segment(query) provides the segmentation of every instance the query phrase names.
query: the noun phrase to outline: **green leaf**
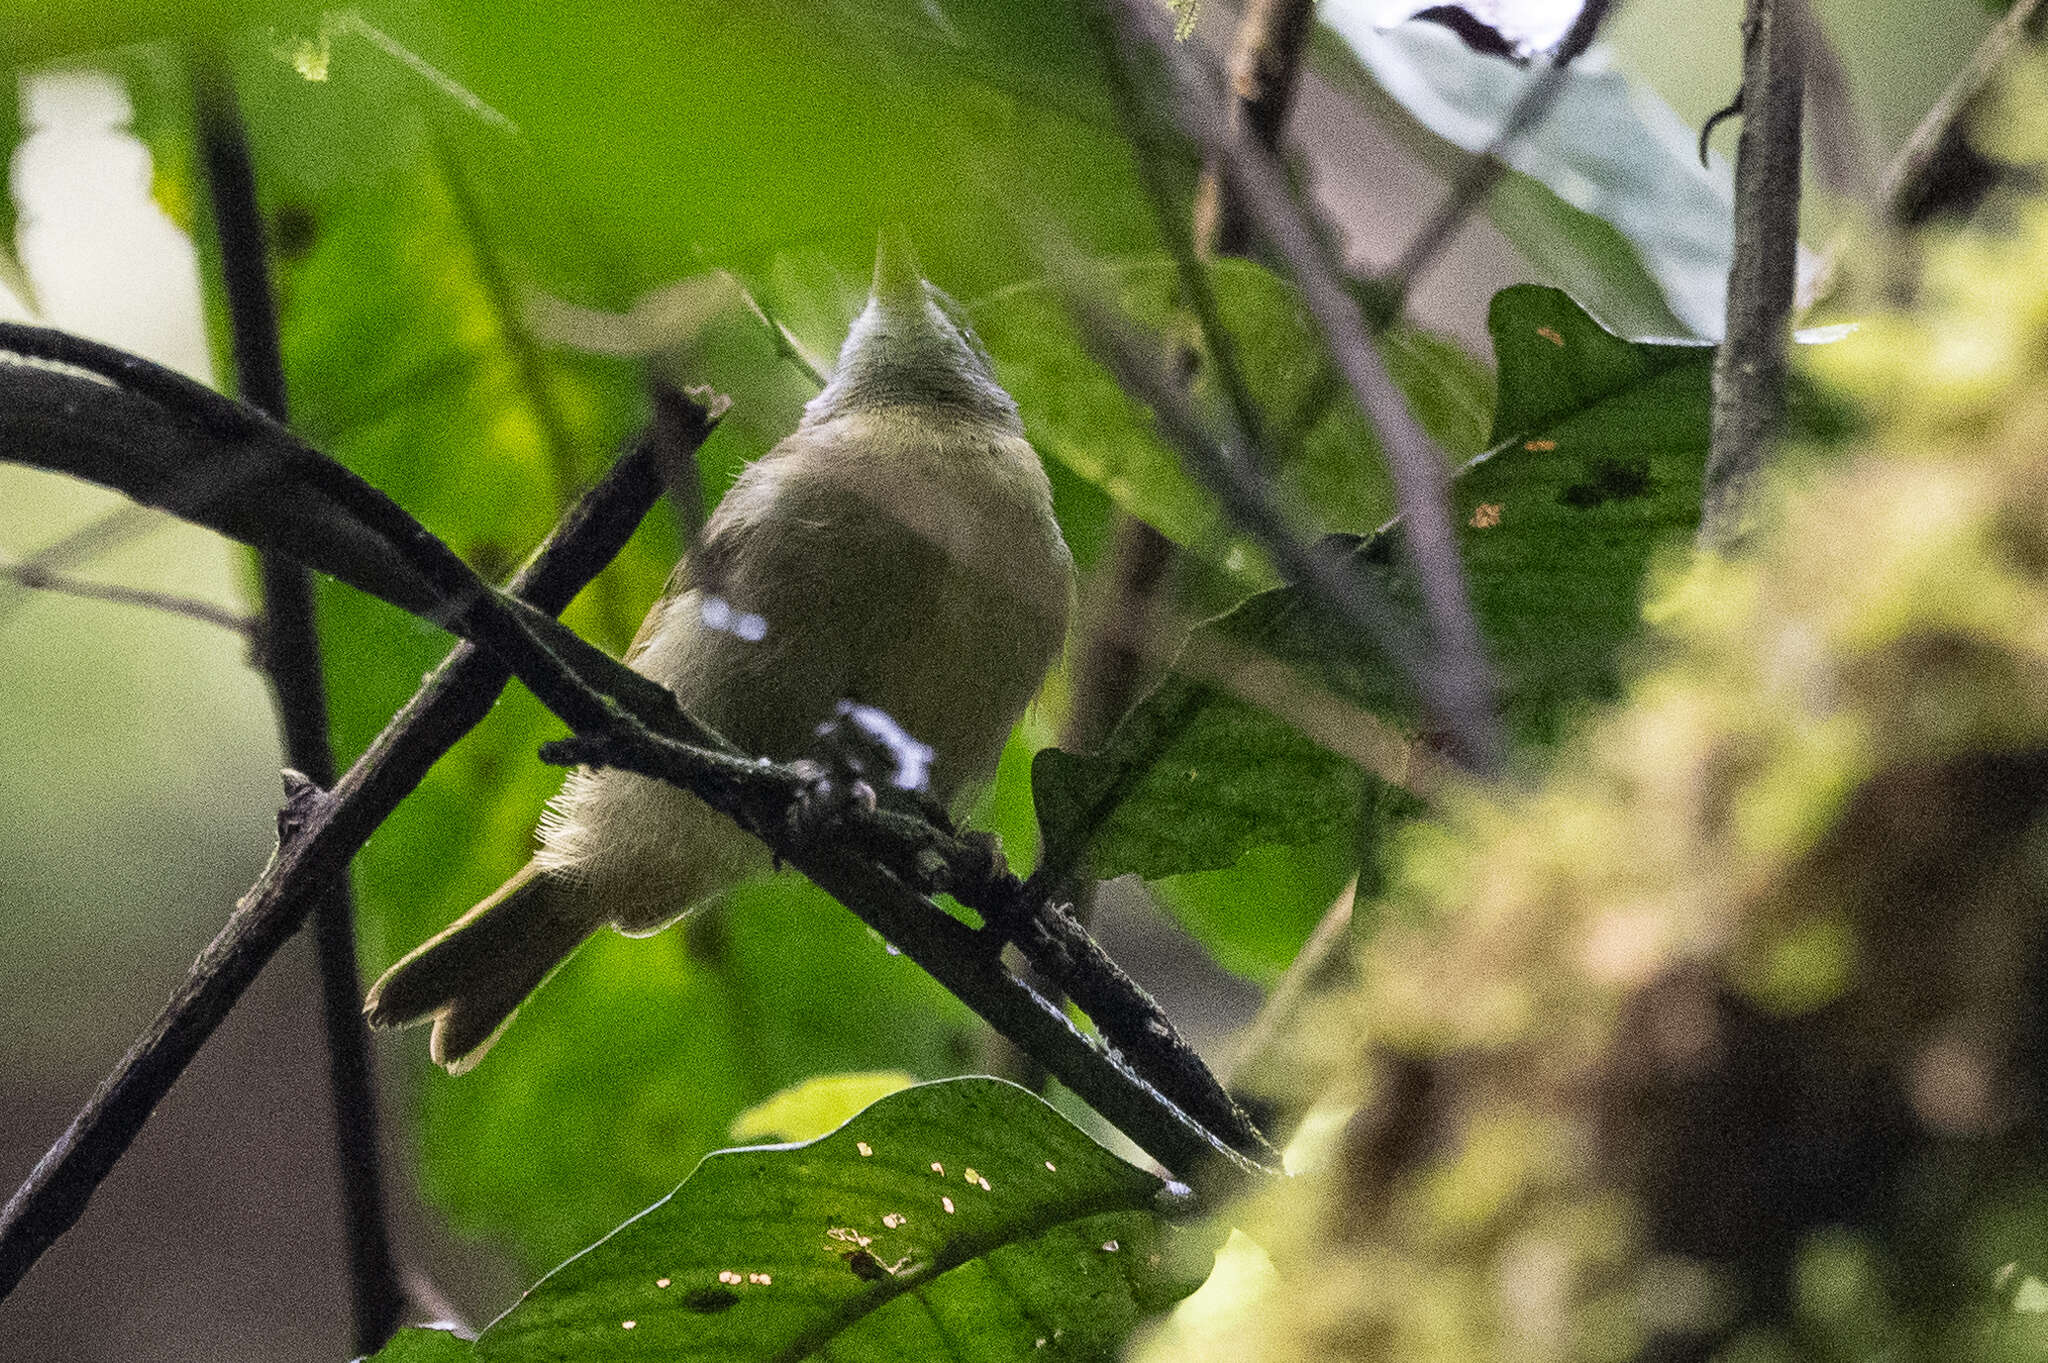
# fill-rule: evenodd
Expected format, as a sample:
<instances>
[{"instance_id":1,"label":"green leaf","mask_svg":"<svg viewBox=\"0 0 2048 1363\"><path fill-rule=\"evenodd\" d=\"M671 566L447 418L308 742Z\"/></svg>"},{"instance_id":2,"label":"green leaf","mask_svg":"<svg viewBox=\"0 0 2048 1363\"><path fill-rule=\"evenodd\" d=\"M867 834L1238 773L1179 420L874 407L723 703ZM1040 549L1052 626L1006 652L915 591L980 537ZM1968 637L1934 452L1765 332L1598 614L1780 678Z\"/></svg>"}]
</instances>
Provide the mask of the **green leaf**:
<instances>
[{"instance_id":1,"label":"green leaf","mask_svg":"<svg viewBox=\"0 0 2048 1363\"><path fill-rule=\"evenodd\" d=\"M398 1332L374 1357L369 1363L463 1363L474 1358L473 1342L451 1330L436 1328L408 1328Z\"/></svg>"},{"instance_id":2,"label":"green leaf","mask_svg":"<svg viewBox=\"0 0 2048 1363\"><path fill-rule=\"evenodd\" d=\"M1033 1094L999 1080L974 1078L922 1085L885 1098L830 1135L805 1145L732 1150L709 1155L674 1193L549 1275L479 1337L474 1356L489 1363L547 1359L792 1360L810 1357L987 1359L1112 1356L1141 1318L1186 1296L1207 1272L1206 1256L1150 1210L1161 1182L1113 1157Z\"/></svg>"},{"instance_id":3,"label":"green leaf","mask_svg":"<svg viewBox=\"0 0 2048 1363\"><path fill-rule=\"evenodd\" d=\"M1121 507L1181 544L1243 571L1253 560L1233 540L1209 497L1184 471L1178 454L1154 432L1151 415L1086 355L1057 290L1040 279L978 299L971 308L974 324L996 360L998 376L1019 402L1027 431L1040 451L1104 490ZM1279 481L1294 502L1314 512L1318 529L1363 531L1392 513L1391 491L1376 439L1326 357L1321 338L1293 287L1256 263L1225 259L1210 267L1224 321L1278 452L1289 457ZM1382 342L1386 360L1432 435L1455 456L1467 457L1482 447L1489 385L1484 371L1450 341L1404 326ZM1179 298L1175 265L1161 254L1118 261L1104 271L1124 312L1197 360L1199 335ZM1212 405L1222 399L1211 365L1197 372L1196 398Z\"/></svg>"},{"instance_id":4,"label":"green leaf","mask_svg":"<svg viewBox=\"0 0 2048 1363\"><path fill-rule=\"evenodd\" d=\"M423 1036L404 1038L417 1092L422 1184L461 1232L505 1241L534 1269L557 1262L666 1190L725 1134L738 1111L822 1070L900 1069L928 1077L957 1070L972 1019L942 990L819 892L789 876L742 887L681 930L644 942L600 932L533 998L479 1070L454 1080L428 1065ZM517 297L528 280L480 200L466 198L463 171L428 140L417 140L353 181L302 181L278 196L272 215L292 226L278 276L287 361L298 426L494 576L517 562L641 420L643 401L634 363L549 348L528 332ZM562 777L534 754L563 728L516 686L377 833L356 863L364 967L373 975L491 890L530 855L534 823ZM383 605L329 584L321 597L337 742L344 760L358 754L449 646L446 637ZM566 617L584 635L621 650L680 553L670 515L659 511ZM756 448L721 427L702 462L728 479ZM251 119L286 120L306 90L251 86Z\"/></svg>"},{"instance_id":5,"label":"green leaf","mask_svg":"<svg viewBox=\"0 0 2048 1363\"><path fill-rule=\"evenodd\" d=\"M875 1101L915 1084L914 1077L899 1070L821 1075L786 1089L739 1114L731 1123L731 1138L742 1141L768 1139L811 1140L838 1127L855 1114Z\"/></svg>"},{"instance_id":6,"label":"green leaf","mask_svg":"<svg viewBox=\"0 0 2048 1363\"><path fill-rule=\"evenodd\" d=\"M1513 245L1555 284L1565 286L1608 322L1638 334L1683 331L1710 337L1721 335L1726 277L1732 254L1732 181L1724 162L1707 169L1698 164L1693 132L1652 92L1596 59L1580 61L1567 73L1549 116L1506 148L1505 159L1515 172L1489 205L1489 215ZM1469 49L1454 33L1431 23L1406 23L1379 30L1377 6L1365 0L1335 0L1318 8L1320 19L1362 68L1350 70L1333 43L1317 46L1324 67L1381 121L1397 122L1374 94L1383 91L1435 139L1468 153L1486 148L1536 72ZM1448 167L1464 158L1435 156Z\"/></svg>"},{"instance_id":7,"label":"green leaf","mask_svg":"<svg viewBox=\"0 0 2048 1363\"><path fill-rule=\"evenodd\" d=\"M1706 448L1711 348L1632 342L1611 335L1558 290L1519 285L1496 296L1490 320L1500 371L1493 446L1455 479L1453 502L1470 591L1503 686L1503 713L1513 737L1524 743L1550 743L1585 705L1615 695L1623 646L1634 631L1643 576L1658 549L1685 536L1696 522ZM1371 826L1414 807L1398 793L1376 798L1371 818L1361 817L1361 793L1380 784L1332 748L1334 736L1376 722L1413 735L1417 711L1391 668L1324 618L1291 586L1259 594L1196 632L1181 666L1135 709L1097 755L1042 751L1033 767L1034 794L1049 847L1072 847L1092 830L1095 873L1158 876L1228 867L1255 846L1305 844ZM1291 690L1244 694L1242 676L1188 666L1206 657L1263 659L1291 669ZM1356 544L1355 561L1400 602L1414 593L1395 561L1391 528ZM1327 723L1320 742L1307 731Z\"/></svg>"}]
</instances>

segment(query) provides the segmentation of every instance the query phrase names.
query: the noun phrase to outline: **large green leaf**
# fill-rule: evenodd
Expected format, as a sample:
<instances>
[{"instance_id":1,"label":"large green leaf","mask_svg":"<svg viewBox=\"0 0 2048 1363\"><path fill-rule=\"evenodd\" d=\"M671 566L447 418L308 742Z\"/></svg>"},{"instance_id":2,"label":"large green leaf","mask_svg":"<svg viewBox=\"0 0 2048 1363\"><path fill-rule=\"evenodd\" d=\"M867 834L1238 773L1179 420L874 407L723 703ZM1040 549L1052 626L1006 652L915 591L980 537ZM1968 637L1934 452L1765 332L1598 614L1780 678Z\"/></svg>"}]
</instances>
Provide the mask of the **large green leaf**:
<instances>
[{"instance_id":1,"label":"large green leaf","mask_svg":"<svg viewBox=\"0 0 2048 1363\"><path fill-rule=\"evenodd\" d=\"M1570 70L1548 118L1506 148L1505 159L1515 172L1487 208L1497 227L1550 282L1567 288L1607 321L1637 334L1674 332L1673 322L1692 334L1711 337L1721 334L1726 278L1732 254L1732 180L1723 162L1704 169L1696 157L1693 134L1658 96L1600 60L1596 52ZM1332 0L1319 7L1319 18L1359 65L1353 69L1331 42L1317 47L1323 67L1379 120L1419 141L1383 101L1391 98L1440 145L1416 149L1449 169L1490 143L1535 72L1472 50L1450 31L1430 23L1410 23L1379 29L1379 6L1369 0ZM1458 149L1445 159L1442 144Z\"/></svg>"},{"instance_id":2,"label":"large green leaf","mask_svg":"<svg viewBox=\"0 0 2048 1363\"><path fill-rule=\"evenodd\" d=\"M1089 358L1074 329L1058 288L1037 279L974 301L972 319L996 360L999 377L1019 400L1028 432L1040 450L1107 492L1118 505L1181 544L1242 567L1247 550L1233 545L1212 501L1184 471L1177 453L1155 433L1150 414ZM1255 263L1225 259L1209 267L1224 321L1283 464L1280 481L1295 503L1312 511L1322 529L1359 531L1378 524L1392 512L1391 491L1375 438L1327 359L1320 336L1293 287ZM1489 384L1484 371L1452 342L1404 326L1382 341L1387 362L1433 436L1454 456L1467 457L1482 447ZM1199 335L1182 300L1173 261L1156 253L1116 262L1101 271L1123 312L1197 358ZM1221 402L1213 366L1202 365L1195 376L1198 401Z\"/></svg>"},{"instance_id":3,"label":"large green leaf","mask_svg":"<svg viewBox=\"0 0 2048 1363\"><path fill-rule=\"evenodd\" d=\"M1558 290L1521 285L1497 295L1489 321L1501 372L1492 449L1469 465L1454 483L1453 500L1471 593L1504 688L1503 714L1514 737L1527 744L1553 741L1580 707L1615 694L1623 646L1634 630L1643 575L1652 557L1696 523L1706 446L1711 350L1704 346L1628 342L1604 330ZM1307 843L1360 828L1360 795L1370 777L1272 708L1228 689L1234 678L1182 668L1140 704L1096 755L1043 751L1034 765L1034 789L1048 845L1069 848L1092 829L1096 873L1159 876L1229 866L1254 847ZM1286 664L1302 688L1320 696L1325 721L1375 722L1415 733L1416 708L1390 666L1328 623L1302 592L1290 587L1261 593L1199 630L1187 656L1252 657ZM1391 530L1356 543L1355 562L1401 602L1413 591L1393 560ZM1378 818L1401 810L1397 800L1375 803Z\"/></svg>"},{"instance_id":4,"label":"large green leaf","mask_svg":"<svg viewBox=\"0 0 2048 1363\"><path fill-rule=\"evenodd\" d=\"M1026 1089L977 1077L922 1085L878 1101L837 1131L808 1144L722 1151L707 1157L673 1194L547 1276L478 1338L472 1356L486 1363L526 1360L750 1360L947 1358L970 1360L1113 1356L1141 1319L1186 1296L1206 1274L1209 1255L1151 1210L1162 1183L1112 1156Z\"/></svg>"},{"instance_id":5,"label":"large green leaf","mask_svg":"<svg viewBox=\"0 0 2048 1363\"><path fill-rule=\"evenodd\" d=\"M534 1268L555 1262L666 1190L703 1153L721 1143L736 1112L817 1071L901 1068L926 1077L957 1071L966 1052L967 1012L825 897L791 876L738 889L728 908L656 940L633 942L602 932L538 993L478 1070L455 1080L428 1066L422 1035L398 1038L418 1084L422 1182L461 1230L507 1242ZM642 418L636 365L547 347L528 330L520 300L528 280L445 149L418 135L351 180L284 181L276 197L284 339L297 423L309 437L394 496L481 567L500 572L518 560ZM562 774L536 761L535 749L563 729L517 687L373 837L356 866L364 957L372 975L488 892L528 856L535 821ZM321 595L338 745L345 759L359 752L447 648L445 636L354 592L329 586ZM671 516L659 511L567 618L586 635L619 650L659 591L679 551ZM770 435L742 421L716 434L703 459L713 495ZM302 97L348 97L347 90L250 81L252 124L288 122ZM887 1026L853 1026L837 998L858 998ZM778 364L756 328L761 371Z\"/></svg>"}]
</instances>

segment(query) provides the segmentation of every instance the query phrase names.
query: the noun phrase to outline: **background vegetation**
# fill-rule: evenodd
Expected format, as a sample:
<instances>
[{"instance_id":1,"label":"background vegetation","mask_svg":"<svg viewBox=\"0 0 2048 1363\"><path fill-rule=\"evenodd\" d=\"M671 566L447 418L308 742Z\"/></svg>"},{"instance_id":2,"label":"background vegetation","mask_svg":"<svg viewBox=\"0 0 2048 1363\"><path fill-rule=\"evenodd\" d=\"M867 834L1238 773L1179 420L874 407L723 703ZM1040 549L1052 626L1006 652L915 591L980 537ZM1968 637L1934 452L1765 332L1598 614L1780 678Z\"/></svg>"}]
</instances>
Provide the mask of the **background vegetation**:
<instances>
[{"instance_id":1,"label":"background vegetation","mask_svg":"<svg viewBox=\"0 0 2048 1363\"><path fill-rule=\"evenodd\" d=\"M1106 264L1102 293L1152 333L1198 348L1164 232L1185 232L1199 163L1179 138L1121 118L1085 7L861 3L762 10L613 3L514 16L495 6L18 6L0 23L0 63L32 83L84 63L122 81L160 221L199 243L184 353L96 319L94 300L64 290L30 172L91 149L31 118L4 130L16 144L24 311L227 374L218 262L193 103L195 54L225 53L240 100L273 249L292 422L488 575L501 576L599 474L647 416L645 371L713 385L734 400L700 460L707 502L790 425L863 296L875 222L907 219L929 274L963 300L1053 475L1095 623L1115 613L1106 567L1119 512L1141 519L1183 555L1176 625L1231 608L1098 754L1057 747L1080 702L1080 647L1021 729L977 821L1025 868L1093 792L1136 772L1091 869L1140 877L1104 897L1103 933L1222 1065L1235 1053L1223 1027L1202 1025L1273 987L1361 866L1363 909L1486 924L1418 944L1372 939L1396 998L1489 972L1458 951L1506 954L1503 924L1576 849L1646 844L1531 793L1504 813L1454 800L1440 840L1390 860L1388 833L1420 808L1328 727L1412 733L1421 723L1385 660L1332 668L1329 632L1091 354L1049 277L1042 235ZM1631 5L1529 138L1469 244L1426 279L1381 349L1415 412L1452 462L1495 455L1455 484L1468 581L1502 684L1516 771L1562 790L1632 733L1634 761L1673 780L1713 744L1587 719L1677 650L1669 676L1717 678L1708 730L1748 696L1755 636L1802 637L1749 578L1698 579L1685 590L1727 612L1643 643L1638 606L1697 521L1730 236L1730 178L1693 160L1693 129L1736 86L1741 62L1736 6ZM486 1064L457 1082L430 1071L416 1036L382 1042L402 1246L468 1317L489 1320L518 1288L670 1191L708 1150L837 1122L746 1110L815 1075L876 1072L932 1079L1013 1064L945 991L794 875L743 887L723 910L648 943L602 935L541 992ZM0 1024L8 1037L4 1145L23 1174L261 866L277 805L262 689L234 634L107 605L0 588ZM167 1121L215 1157L299 1144L255 1194L123 1175L0 1315L48 1356L347 1356L337 1245L300 1282L166 1261L90 1237L125 1198L146 1243L172 1230L179 1256L260 1258L260 1223L325 1240L321 1062L311 1011L276 992L273 1018L240 1041L265 1083ZM1527 1150L1571 1144L1552 1089L1498 1091L1429 1018L1387 1022L1385 984L1351 1003L1328 1004L1286 1049L1310 1062L1246 1076L1247 1091L1291 1127L1310 1095L1367 1102L1393 1072L1343 1061L1403 1028L1408 1062L1448 1066L1497 1143L1444 1137L1477 1171L1411 1176L1454 1224L1390 1222L1300 1324L1336 1356L1393 1338L1401 1356L1484 1356L1516 1315L1457 1294L1545 1217L1595 1217L1560 1238L1613 1299L1641 1256L1598 1162L1542 1181ZM1389 215L1383 201L1438 190L1510 106L1522 75L1432 27L1375 31L1365 4L1324 5L1297 127L1319 192L1360 272L1385 267L1419 214ZM526 856L533 815L559 777L533 759L561 726L516 685L355 862L365 967L380 970ZM1873 423L1911 431L1901 392L1939 408L1931 430L1989 446L1983 475L1810 491L1784 542L1821 544L1818 567L1780 547L1750 571L1804 588L1870 573L1840 507L1900 507L1880 528L1914 520L1915 496L2005 505L2033 476L1999 436L1999 385L2032 375L2018 341L1963 398L1919 391L1900 355L1940 354L1902 327L1860 344L1797 410L1811 443L1832 448ZM1251 260L1211 270L1303 532L1369 537L1396 509L1371 425L1350 400L1293 285ZM1999 1228L1956 1251L1985 1295L1961 1305L1883 1296L1887 1233L1841 1215L1823 1255L1818 1332L1740 1344L1851 1355L1909 1322L2018 1299L2033 1241L2011 1229L2035 1185L1980 1214ZM1968 7L1841 2L1817 7L1847 64L1874 168L1904 138L1993 17ZM442 658L446 636L325 580L319 586L336 749L345 766ZM1115 1244L1156 1271L1123 1277L1077 1356L1115 1346L1203 1276L1149 1238L1204 1239L1137 1211L1150 1193L1105 1160L1095 1193L1125 1220L1034 1268L1071 1300L1095 1299L1069 1279L1090 1246ZM99 537L68 569L241 604L250 573L191 529ZM679 534L660 510L564 618L617 651L674 562ZM1774 955L1769 939L1696 948L1761 956L1806 1017L1835 999L1825 980L1860 932L1856 902ZM102 500L45 477L0 468L10 558L101 513ZM1948 734L1942 758L2039 737L1992 698L1948 731L1875 682L1860 704ZM1797 848L1821 846L1849 791L1900 765L1928 765L1931 749L1841 756ZM1256 1215L1279 1268L1329 1261L1315 1213L1278 1201ZM2024 332L2028 301L1949 311L1935 336ZM1556 1356L1627 1354L1641 1321L1544 1344ZM1017 1161L1100 1158L1077 1132L1017 1137ZM229 1322L207 1304L231 1275L282 1308ZM877 1107L834 1140L896 1138L930 1116ZM1247 657L1285 663L1333 711L1254 683ZM1505 908L1474 907L1463 867L1511 865ZM1868 610L1928 607L1920 579L1877 575ZM1986 281L2024 274L2032 257L1943 257ZM1556 1038L1581 1001L1546 1010L1538 1054L1599 1051ZM1433 1003L1453 1022L1492 1014L1459 989ZM1139 173L1146 137L1170 211L1157 215ZM1809 238L1861 211L1824 199ZM1945 593L1965 551L1933 549ZM1235 16L1212 7L1204 28L1227 43Z\"/></svg>"}]
</instances>

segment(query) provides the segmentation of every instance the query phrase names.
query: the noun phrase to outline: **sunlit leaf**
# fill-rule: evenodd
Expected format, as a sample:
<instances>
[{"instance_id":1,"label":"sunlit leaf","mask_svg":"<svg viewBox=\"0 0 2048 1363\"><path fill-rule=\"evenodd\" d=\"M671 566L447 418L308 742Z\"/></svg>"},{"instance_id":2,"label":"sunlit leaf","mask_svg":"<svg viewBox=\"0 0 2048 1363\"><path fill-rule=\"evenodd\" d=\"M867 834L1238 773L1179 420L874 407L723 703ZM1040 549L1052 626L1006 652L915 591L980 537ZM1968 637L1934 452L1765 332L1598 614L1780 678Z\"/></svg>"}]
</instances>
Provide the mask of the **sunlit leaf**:
<instances>
[{"instance_id":1,"label":"sunlit leaf","mask_svg":"<svg viewBox=\"0 0 2048 1363\"><path fill-rule=\"evenodd\" d=\"M767 1360L812 1357L1002 1360L1038 1357L1112 1357L1141 1320L1189 1294L1207 1273L1211 1245L1162 1221L1151 1208L1161 1182L1113 1157L1030 1092L993 1079L964 1079L918 1086L885 1098L830 1135L805 1145L732 1150L712 1154L669 1196L548 1276L478 1338L473 1357L492 1363L547 1359Z\"/></svg>"},{"instance_id":2,"label":"sunlit leaf","mask_svg":"<svg viewBox=\"0 0 2048 1363\"><path fill-rule=\"evenodd\" d=\"M733 1140L754 1141L765 1139L810 1140L829 1132L870 1104L915 1083L914 1077L898 1070L821 1075L784 1090L739 1114L730 1125Z\"/></svg>"}]
</instances>

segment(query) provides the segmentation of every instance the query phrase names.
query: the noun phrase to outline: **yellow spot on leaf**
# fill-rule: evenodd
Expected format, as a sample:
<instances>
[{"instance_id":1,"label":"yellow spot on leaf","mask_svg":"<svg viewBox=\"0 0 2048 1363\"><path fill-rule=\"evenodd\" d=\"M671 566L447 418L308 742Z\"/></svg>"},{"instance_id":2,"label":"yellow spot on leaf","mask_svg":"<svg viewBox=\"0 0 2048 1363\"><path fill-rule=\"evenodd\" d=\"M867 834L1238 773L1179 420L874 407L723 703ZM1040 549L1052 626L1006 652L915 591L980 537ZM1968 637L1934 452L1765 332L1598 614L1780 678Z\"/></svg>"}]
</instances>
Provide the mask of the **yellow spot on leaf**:
<instances>
[{"instance_id":1,"label":"yellow spot on leaf","mask_svg":"<svg viewBox=\"0 0 2048 1363\"><path fill-rule=\"evenodd\" d=\"M857 1142L857 1147L859 1154L863 1157L869 1157L873 1154L872 1149L865 1141Z\"/></svg>"},{"instance_id":2,"label":"yellow spot on leaf","mask_svg":"<svg viewBox=\"0 0 2048 1363\"><path fill-rule=\"evenodd\" d=\"M749 1273L747 1279L749 1283L756 1285L769 1285L773 1282L771 1275L766 1273Z\"/></svg>"},{"instance_id":3,"label":"yellow spot on leaf","mask_svg":"<svg viewBox=\"0 0 2048 1363\"><path fill-rule=\"evenodd\" d=\"M636 1328L637 1322L629 1319L622 1321L622 1329L629 1330Z\"/></svg>"},{"instance_id":4,"label":"yellow spot on leaf","mask_svg":"<svg viewBox=\"0 0 2048 1363\"><path fill-rule=\"evenodd\" d=\"M949 1214L955 1213L955 1205L950 1197L942 1197L941 1201L944 1211Z\"/></svg>"},{"instance_id":5,"label":"yellow spot on leaf","mask_svg":"<svg viewBox=\"0 0 2048 1363\"><path fill-rule=\"evenodd\" d=\"M1531 452L1549 452L1557 449L1557 441L1549 439L1535 439L1525 442L1524 449Z\"/></svg>"},{"instance_id":6,"label":"yellow spot on leaf","mask_svg":"<svg viewBox=\"0 0 2048 1363\"><path fill-rule=\"evenodd\" d=\"M1476 506L1468 524L1474 529L1489 529L1500 525L1502 509L1502 504L1487 503Z\"/></svg>"},{"instance_id":7,"label":"yellow spot on leaf","mask_svg":"<svg viewBox=\"0 0 2048 1363\"><path fill-rule=\"evenodd\" d=\"M657 1279L655 1284L657 1288L666 1289L671 1285L671 1279L667 1277L663 1277Z\"/></svg>"},{"instance_id":8,"label":"yellow spot on leaf","mask_svg":"<svg viewBox=\"0 0 2048 1363\"><path fill-rule=\"evenodd\" d=\"M1536 328L1536 334L1560 348L1564 347L1566 343L1564 337L1556 330L1547 326Z\"/></svg>"}]
</instances>

